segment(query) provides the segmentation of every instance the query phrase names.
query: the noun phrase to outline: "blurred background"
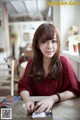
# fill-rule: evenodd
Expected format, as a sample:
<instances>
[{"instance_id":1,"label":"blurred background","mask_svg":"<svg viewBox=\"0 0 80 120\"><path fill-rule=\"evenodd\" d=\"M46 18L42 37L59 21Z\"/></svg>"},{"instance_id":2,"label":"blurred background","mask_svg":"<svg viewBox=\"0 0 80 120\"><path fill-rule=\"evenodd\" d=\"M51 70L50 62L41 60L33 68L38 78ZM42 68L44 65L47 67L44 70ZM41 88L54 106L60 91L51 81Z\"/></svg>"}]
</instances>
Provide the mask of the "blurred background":
<instances>
[{"instance_id":1,"label":"blurred background","mask_svg":"<svg viewBox=\"0 0 80 120\"><path fill-rule=\"evenodd\" d=\"M58 29L60 33L61 43L61 54L66 55L69 57L72 63L74 69L79 80L80 78L80 35L80 14L79 16L80 6L78 5L54 5L50 2L60 2L60 0L0 0L0 61L4 61L4 62L8 61L9 62L13 59L15 59L15 68L16 70L15 75L19 75L19 73L21 70L19 72L19 70L21 66L24 70L27 63L28 59L32 57L33 56L32 49L32 42L34 33L38 26L43 23L51 23L55 25ZM79 2L79 0L76 0L76 2ZM21 77L23 73L21 71Z\"/></svg>"}]
</instances>

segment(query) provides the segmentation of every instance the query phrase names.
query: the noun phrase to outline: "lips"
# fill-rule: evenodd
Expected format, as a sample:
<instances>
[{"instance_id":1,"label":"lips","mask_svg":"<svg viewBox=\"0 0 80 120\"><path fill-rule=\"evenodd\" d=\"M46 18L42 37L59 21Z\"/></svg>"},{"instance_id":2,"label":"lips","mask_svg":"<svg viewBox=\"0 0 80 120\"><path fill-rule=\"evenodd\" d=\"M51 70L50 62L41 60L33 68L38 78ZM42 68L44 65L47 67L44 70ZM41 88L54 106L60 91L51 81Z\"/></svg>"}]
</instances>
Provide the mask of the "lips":
<instances>
[{"instance_id":1,"label":"lips","mask_svg":"<svg viewBox=\"0 0 80 120\"><path fill-rule=\"evenodd\" d=\"M47 51L46 54L53 54L53 51Z\"/></svg>"},{"instance_id":2,"label":"lips","mask_svg":"<svg viewBox=\"0 0 80 120\"><path fill-rule=\"evenodd\" d=\"M46 51L46 53L52 53L54 51Z\"/></svg>"}]
</instances>

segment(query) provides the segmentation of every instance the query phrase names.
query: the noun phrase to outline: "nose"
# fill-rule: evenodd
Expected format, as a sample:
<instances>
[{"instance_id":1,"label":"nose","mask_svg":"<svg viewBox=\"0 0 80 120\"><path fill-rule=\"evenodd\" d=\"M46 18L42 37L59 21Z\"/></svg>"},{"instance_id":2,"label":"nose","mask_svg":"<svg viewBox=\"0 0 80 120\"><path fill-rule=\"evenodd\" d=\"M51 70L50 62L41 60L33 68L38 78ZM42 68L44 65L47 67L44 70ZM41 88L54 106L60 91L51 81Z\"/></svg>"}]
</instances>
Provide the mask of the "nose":
<instances>
[{"instance_id":1,"label":"nose","mask_svg":"<svg viewBox=\"0 0 80 120\"><path fill-rule=\"evenodd\" d=\"M48 48L52 48L52 42L50 41L48 41Z\"/></svg>"}]
</instances>

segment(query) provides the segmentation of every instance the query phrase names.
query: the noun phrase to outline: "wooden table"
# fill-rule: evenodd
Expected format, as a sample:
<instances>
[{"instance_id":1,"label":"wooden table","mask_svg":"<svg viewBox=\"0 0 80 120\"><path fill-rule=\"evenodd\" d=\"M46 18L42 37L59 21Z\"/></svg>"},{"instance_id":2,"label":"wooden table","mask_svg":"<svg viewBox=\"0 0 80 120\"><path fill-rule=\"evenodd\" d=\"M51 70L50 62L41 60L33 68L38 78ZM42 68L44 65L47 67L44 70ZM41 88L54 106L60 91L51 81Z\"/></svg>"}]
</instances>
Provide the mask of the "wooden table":
<instances>
[{"instance_id":1,"label":"wooden table","mask_svg":"<svg viewBox=\"0 0 80 120\"><path fill-rule=\"evenodd\" d=\"M78 98L77 98L69 100L62 102L59 103L54 105L52 109L53 114L53 118L55 118L52 120L80 120L80 97ZM42 99L42 97L34 97L32 98L34 101Z\"/></svg>"},{"instance_id":2,"label":"wooden table","mask_svg":"<svg viewBox=\"0 0 80 120\"><path fill-rule=\"evenodd\" d=\"M80 97L78 98L77 98L69 100L62 102L59 103L54 105L52 109L53 116L53 120L80 120ZM23 101L20 101L16 102L16 103L12 105L13 113L13 119L11 120L28 120L26 116L27 116L27 113L24 107L23 106ZM38 100L43 99L43 97L31 97L33 101L40 101ZM48 120L46 119L42 119L42 117L40 120ZM34 120L38 120L39 119L32 119Z\"/></svg>"}]
</instances>

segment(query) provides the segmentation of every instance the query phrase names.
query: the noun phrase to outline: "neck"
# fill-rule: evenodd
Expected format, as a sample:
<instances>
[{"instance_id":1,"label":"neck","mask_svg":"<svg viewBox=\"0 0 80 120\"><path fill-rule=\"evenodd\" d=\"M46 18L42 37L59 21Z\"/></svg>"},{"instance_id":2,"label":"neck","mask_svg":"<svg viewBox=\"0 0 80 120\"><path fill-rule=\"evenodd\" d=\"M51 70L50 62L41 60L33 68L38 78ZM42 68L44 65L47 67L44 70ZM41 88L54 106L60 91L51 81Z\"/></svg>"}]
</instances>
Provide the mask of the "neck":
<instances>
[{"instance_id":1,"label":"neck","mask_svg":"<svg viewBox=\"0 0 80 120\"><path fill-rule=\"evenodd\" d=\"M47 58L45 57L44 56L43 61L45 65L49 65L51 60L51 58Z\"/></svg>"},{"instance_id":2,"label":"neck","mask_svg":"<svg viewBox=\"0 0 80 120\"><path fill-rule=\"evenodd\" d=\"M43 65L45 73L45 75L46 77L49 71L48 70L51 59L47 58L44 58L43 61L44 61Z\"/></svg>"}]
</instances>

